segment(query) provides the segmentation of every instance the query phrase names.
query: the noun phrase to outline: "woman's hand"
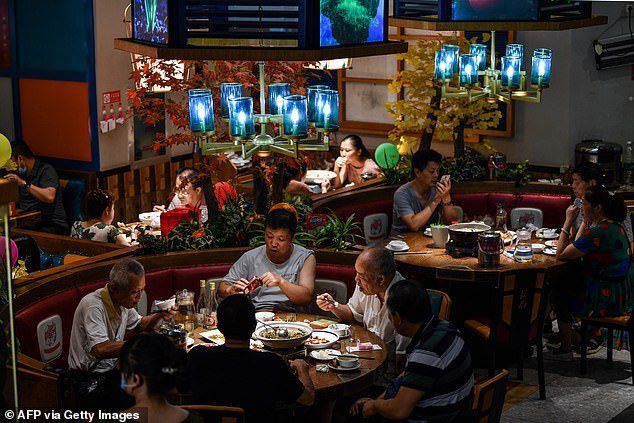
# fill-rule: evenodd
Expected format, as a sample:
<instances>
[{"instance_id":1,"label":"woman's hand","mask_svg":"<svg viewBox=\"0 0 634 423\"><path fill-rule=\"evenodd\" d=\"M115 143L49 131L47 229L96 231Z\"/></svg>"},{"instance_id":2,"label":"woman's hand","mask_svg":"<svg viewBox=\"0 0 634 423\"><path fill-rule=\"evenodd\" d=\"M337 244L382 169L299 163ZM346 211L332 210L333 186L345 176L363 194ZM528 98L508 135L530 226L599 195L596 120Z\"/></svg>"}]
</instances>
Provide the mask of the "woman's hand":
<instances>
[{"instance_id":1,"label":"woman's hand","mask_svg":"<svg viewBox=\"0 0 634 423\"><path fill-rule=\"evenodd\" d=\"M336 172L337 168L342 169L340 168L345 168L347 162L347 158L341 156L337 158L334 165L335 170Z\"/></svg>"},{"instance_id":2,"label":"woman's hand","mask_svg":"<svg viewBox=\"0 0 634 423\"><path fill-rule=\"evenodd\" d=\"M574 204L569 206L566 210L565 215L566 215L564 227L570 227L575 221L576 220L580 210L580 208Z\"/></svg>"}]
</instances>

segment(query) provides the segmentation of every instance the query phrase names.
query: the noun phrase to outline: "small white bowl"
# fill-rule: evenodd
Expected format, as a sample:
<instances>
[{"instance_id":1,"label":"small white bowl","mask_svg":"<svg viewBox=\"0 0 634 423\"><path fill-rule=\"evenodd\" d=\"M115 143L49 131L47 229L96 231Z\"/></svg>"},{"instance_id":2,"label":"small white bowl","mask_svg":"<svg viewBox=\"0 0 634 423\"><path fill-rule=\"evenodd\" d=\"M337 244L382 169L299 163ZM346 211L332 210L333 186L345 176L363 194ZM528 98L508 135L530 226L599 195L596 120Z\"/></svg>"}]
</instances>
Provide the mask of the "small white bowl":
<instances>
[{"instance_id":1,"label":"small white bowl","mask_svg":"<svg viewBox=\"0 0 634 423\"><path fill-rule=\"evenodd\" d=\"M388 247L393 250L396 251L400 251L408 249L408 244L404 241L397 240L393 240L389 242Z\"/></svg>"},{"instance_id":2,"label":"small white bowl","mask_svg":"<svg viewBox=\"0 0 634 423\"><path fill-rule=\"evenodd\" d=\"M328 326L328 329L332 331L337 334L340 338L344 337L349 336L349 330L350 326L346 324L332 324Z\"/></svg>"},{"instance_id":3,"label":"small white bowl","mask_svg":"<svg viewBox=\"0 0 634 423\"><path fill-rule=\"evenodd\" d=\"M169 298L169 299L162 301L158 301L153 305L160 310L168 310L173 307L174 307L176 303L176 299L174 298Z\"/></svg>"},{"instance_id":4,"label":"small white bowl","mask_svg":"<svg viewBox=\"0 0 634 423\"><path fill-rule=\"evenodd\" d=\"M336 357L336 359L340 367L345 368L351 368L357 366L358 362L358 356L353 354L348 354L348 355L341 357L342 356Z\"/></svg>"},{"instance_id":5,"label":"small white bowl","mask_svg":"<svg viewBox=\"0 0 634 423\"><path fill-rule=\"evenodd\" d=\"M272 321L275 316L276 315L272 312L258 312L256 313L255 314L256 320L262 321L265 322Z\"/></svg>"},{"instance_id":6,"label":"small white bowl","mask_svg":"<svg viewBox=\"0 0 634 423\"><path fill-rule=\"evenodd\" d=\"M537 243L533 243L532 246L533 252L536 253L541 253L544 251L545 245L543 244Z\"/></svg>"}]
</instances>

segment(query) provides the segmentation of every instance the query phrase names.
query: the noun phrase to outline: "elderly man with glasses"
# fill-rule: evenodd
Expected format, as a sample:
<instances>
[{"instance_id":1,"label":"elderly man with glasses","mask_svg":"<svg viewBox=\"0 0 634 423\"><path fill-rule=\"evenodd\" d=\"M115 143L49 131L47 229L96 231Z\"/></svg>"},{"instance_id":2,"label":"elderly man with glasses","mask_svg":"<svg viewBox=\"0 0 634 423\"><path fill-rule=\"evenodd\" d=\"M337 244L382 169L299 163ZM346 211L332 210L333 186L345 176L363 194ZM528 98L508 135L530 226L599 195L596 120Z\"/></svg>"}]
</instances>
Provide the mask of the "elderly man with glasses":
<instances>
[{"instance_id":1,"label":"elderly man with glasses","mask_svg":"<svg viewBox=\"0 0 634 423\"><path fill-rule=\"evenodd\" d=\"M315 301L322 310L332 312L336 317L345 322L358 322L363 323L364 327L378 336L385 342L388 349L388 364L387 375L393 377L402 370L405 358L405 351L410 339L397 333L389 319L385 299L388 288L394 283L405 278L396 269L396 264L391 252L383 248L370 248L363 251L355 262L356 279L357 284L354 292L347 304L338 304L329 293L320 294Z\"/></svg>"}]
</instances>

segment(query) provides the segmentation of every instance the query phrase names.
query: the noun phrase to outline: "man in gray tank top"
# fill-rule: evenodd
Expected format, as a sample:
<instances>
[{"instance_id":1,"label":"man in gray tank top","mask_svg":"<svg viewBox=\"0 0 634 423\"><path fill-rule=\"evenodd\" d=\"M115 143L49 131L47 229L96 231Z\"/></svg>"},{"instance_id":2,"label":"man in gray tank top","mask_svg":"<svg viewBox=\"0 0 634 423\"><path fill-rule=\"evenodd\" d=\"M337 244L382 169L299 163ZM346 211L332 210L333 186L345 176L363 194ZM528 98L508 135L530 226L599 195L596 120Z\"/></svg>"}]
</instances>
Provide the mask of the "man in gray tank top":
<instances>
[{"instance_id":1,"label":"man in gray tank top","mask_svg":"<svg viewBox=\"0 0 634 423\"><path fill-rule=\"evenodd\" d=\"M293 243L297 225L297 218L294 212L281 208L270 211L265 221L265 245L256 248L244 253L231 268L220 284L219 293L222 298L235 294L247 294L257 310L277 310L300 311L297 307L307 305L312 301L316 268L316 261L312 251ZM260 287L258 282L250 284L255 278L259 278L262 283Z\"/></svg>"}]
</instances>

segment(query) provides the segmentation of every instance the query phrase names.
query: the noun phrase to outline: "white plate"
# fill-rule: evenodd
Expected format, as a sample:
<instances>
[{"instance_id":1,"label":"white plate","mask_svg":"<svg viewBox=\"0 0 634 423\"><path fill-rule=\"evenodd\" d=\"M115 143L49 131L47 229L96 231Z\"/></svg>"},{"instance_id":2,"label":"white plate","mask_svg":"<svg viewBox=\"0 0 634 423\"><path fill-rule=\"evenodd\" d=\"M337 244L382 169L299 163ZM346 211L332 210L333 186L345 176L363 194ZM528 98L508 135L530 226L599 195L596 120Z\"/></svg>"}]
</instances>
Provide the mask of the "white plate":
<instances>
[{"instance_id":1,"label":"white plate","mask_svg":"<svg viewBox=\"0 0 634 423\"><path fill-rule=\"evenodd\" d=\"M501 231L494 231L501 234L503 240L505 245L509 244L513 242L517 239L517 235L516 232L512 231L507 231L506 234L507 234L505 238Z\"/></svg>"},{"instance_id":2,"label":"white plate","mask_svg":"<svg viewBox=\"0 0 634 423\"><path fill-rule=\"evenodd\" d=\"M425 229L423 233L424 235L425 236L432 237L431 228L429 227Z\"/></svg>"},{"instance_id":3,"label":"white plate","mask_svg":"<svg viewBox=\"0 0 634 423\"><path fill-rule=\"evenodd\" d=\"M550 239L557 239L558 237L557 233L555 231L555 234L551 236L546 237L545 235L544 237L544 230L549 229L547 228L541 228L537 230L535 236L537 237L535 238Z\"/></svg>"},{"instance_id":4,"label":"white plate","mask_svg":"<svg viewBox=\"0 0 634 423\"><path fill-rule=\"evenodd\" d=\"M195 342L193 338L189 337L186 338L186 343L187 347L191 347L194 343Z\"/></svg>"},{"instance_id":5,"label":"white plate","mask_svg":"<svg viewBox=\"0 0 634 423\"><path fill-rule=\"evenodd\" d=\"M325 180L330 180L338 175L334 172L326 170L308 170L304 179L304 183L314 183L321 184L321 182Z\"/></svg>"},{"instance_id":6,"label":"white plate","mask_svg":"<svg viewBox=\"0 0 634 423\"><path fill-rule=\"evenodd\" d=\"M545 254L551 256L555 256L556 254L556 249L554 249L550 247L546 247L543 252Z\"/></svg>"},{"instance_id":7,"label":"white plate","mask_svg":"<svg viewBox=\"0 0 634 423\"><path fill-rule=\"evenodd\" d=\"M330 361L337 355L341 355L340 351L333 349L316 349L318 350L313 350L310 352L310 356L319 361Z\"/></svg>"},{"instance_id":8,"label":"white plate","mask_svg":"<svg viewBox=\"0 0 634 423\"><path fill-rule=\"evenodd\" d=\"M558 240L548 240L550 241L545 241L545 243L544 243L546 246L556 250L558 244Z\"/></svg>"},{"instance_id":9,"label":"white plate","mask_svg":"<svg viewBox=\"0 0 634 423\"><path fill-rule=\"evenodd\" d=\"M200 333L199 336L218 345L223 345L225 342L224 336L222 334L218 329L212 329L212 330Z\"/></svg>"},{"instance_id":10,"label":"white plate","mask_svg":"<svg viewBox=\"0 0 634 423\"><path fill-rule=\"evenodd\" d=\"M311 335L309 339L316 337L322 338L328 340L328 342L317 344L309 344L307 339L305 342L305 347L308 349L322 349L331 347L333 344L339 340L339 336L333 332L328 331L324 330L313 330Z\"/></svg>"},{"instance_id":11,"label":"white plate","mask_svg":"<svg viewBox=\"0 0 634 423\"><path fill-rule=\"evenodd\" d=\"M328 363L328 367L333 370L338 371L345 372L349 372L357 370L361 367L361 363L357 362L355 366L349 367L344 367L333 365L332 363Z\"/></svg>"}]
</instances>

